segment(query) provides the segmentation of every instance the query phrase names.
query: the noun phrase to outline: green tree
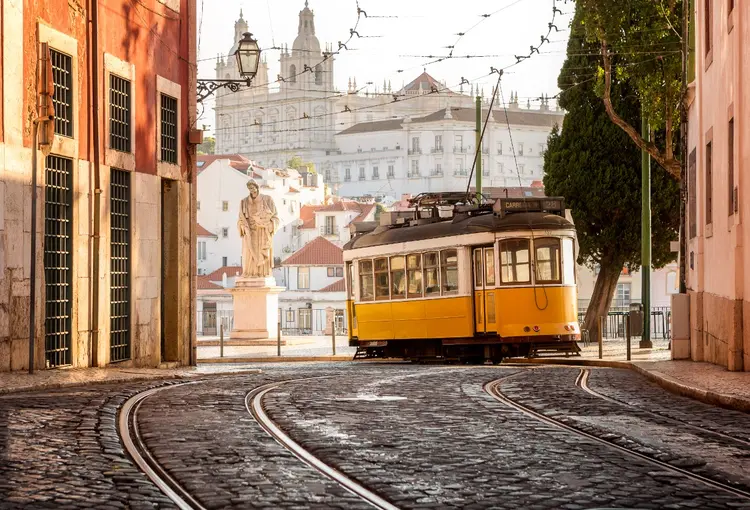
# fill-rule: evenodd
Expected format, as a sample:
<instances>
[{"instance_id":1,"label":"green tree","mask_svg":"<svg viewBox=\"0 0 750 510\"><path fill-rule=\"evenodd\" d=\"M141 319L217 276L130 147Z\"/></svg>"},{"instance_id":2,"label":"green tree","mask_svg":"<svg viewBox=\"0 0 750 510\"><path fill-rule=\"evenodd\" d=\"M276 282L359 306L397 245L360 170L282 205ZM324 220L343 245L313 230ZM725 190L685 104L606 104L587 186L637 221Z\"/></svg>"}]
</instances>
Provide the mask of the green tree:
<instances>
[{"instance_id":1,"label":"green tree","mask_svg":"<svg viewBox=\"0 0 750 510\"><path fill-rule=\"evenodd\" d=\"M314 163L310 162L304 162L300 156L293 156L287 163L287 167L295 170L306 169L310 173L314 174L317 173L315 167Z\"/></svg>"},{"instance_id":2,"label":"green tree","mask_svg":"<svg viewBox=\"0 0 750 510\"><path fill-rule=\"evenodd\" d=\"M683 11L684 0L577 0L576 16L584 30L581 34L594 43L593 52L599 54L599 66L595 73L598 94L602 98L609 118L627 134L639 149L646 150L657 163L669 172L672 177L679 180L681 176L681 165L676 153L680 122L680 107L683 96L682 77ZM643 110L655 135L649 143L640 135L640 126L615 104L613 83L626 79L640 99Z\"/></svg>"},{"instance_id":3,"label":"green tree","mask_svg":"<svg viewBox=\"0 0 750 510\"><path fill-rule=\"evenodd\" d=\"M598 66L598 57L590 52L591 44L580 36L583 29L581 14L577 12L573 22L567 57L558 80L558 85L563 91L560 96L560 106L567 112L561 130L555 127L549 138L544 163L545 172L544 183L546 193L551 196L563 196L574 220L579 245L578 263L599 270L584 326L593 336L597 333L598 318L607 314L622 269L637 270L641 262L641 154L624 131L610 121L604 105L597 95L590 73ZM655 167L652 172L652 264L657 269L676 258L670 249L670 241L677 240L679 223L679 201L678 184L663 168ZM640 103L629 80L616 80L613 84L613 104L627 122L640 123Z\"/></svg>"},{"instance_id":4,"label":"green tree","mask_svg":"<svg viewBox=\"0 0 750 510\"><path fill-rule=\"evenodd\" d=\"M197 146L197 154L202 155L215 154L215 137L206 137L202 143Z\"/></svg>"}]
</instances>

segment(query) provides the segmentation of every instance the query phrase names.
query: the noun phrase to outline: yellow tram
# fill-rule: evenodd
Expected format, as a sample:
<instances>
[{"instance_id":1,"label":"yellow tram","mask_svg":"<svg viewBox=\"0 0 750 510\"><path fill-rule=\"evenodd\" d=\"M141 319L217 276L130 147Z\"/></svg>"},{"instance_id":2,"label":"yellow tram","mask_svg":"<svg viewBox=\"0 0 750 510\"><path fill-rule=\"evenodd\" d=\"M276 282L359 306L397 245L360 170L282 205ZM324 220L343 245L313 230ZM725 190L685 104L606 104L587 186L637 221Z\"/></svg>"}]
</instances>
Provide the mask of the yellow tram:
<instances>
[{"instance_id":1,"label":"yellow tram","mask_svg":"<svg viewBox=\"0 0 750 510\"><path fill-rule=\"evenodd\" d=\"M463 193L425 193L411 199L412 210L382 213L380 224L360 224L351 241L344 246L350 345L358 347L357 358L394 357L416 360L429 358L500 362L501 358L533 354L544 348L577 353L580 330L577 320L577 298L575 264L575 230L564 214L564 201L560 198L501 198L492 203L483 202L481 198Z\"/></svg>"}]
</instances>

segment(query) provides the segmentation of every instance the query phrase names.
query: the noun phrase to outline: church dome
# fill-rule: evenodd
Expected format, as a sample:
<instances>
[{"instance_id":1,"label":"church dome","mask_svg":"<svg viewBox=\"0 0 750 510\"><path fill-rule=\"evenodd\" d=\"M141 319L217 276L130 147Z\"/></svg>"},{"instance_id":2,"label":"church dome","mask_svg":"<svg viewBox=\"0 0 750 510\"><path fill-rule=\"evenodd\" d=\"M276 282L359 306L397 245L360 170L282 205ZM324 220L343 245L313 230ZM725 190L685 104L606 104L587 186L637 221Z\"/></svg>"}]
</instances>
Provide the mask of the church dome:
<instances>
[{"instance_id":1,"label":"church dome","mask_svg":"<svg viewBox=\"0 0 750 510\"><path fill-rule=\"evenodd\" d=\"M293 52L303 52L308 53L312 52L320 54L321 50L320 43L315 34L314 19L314 12L308 7L308 3L306 0L304 9L300 11L299 18L298 35L293 44Z\"/></svg>"}]
</instances>

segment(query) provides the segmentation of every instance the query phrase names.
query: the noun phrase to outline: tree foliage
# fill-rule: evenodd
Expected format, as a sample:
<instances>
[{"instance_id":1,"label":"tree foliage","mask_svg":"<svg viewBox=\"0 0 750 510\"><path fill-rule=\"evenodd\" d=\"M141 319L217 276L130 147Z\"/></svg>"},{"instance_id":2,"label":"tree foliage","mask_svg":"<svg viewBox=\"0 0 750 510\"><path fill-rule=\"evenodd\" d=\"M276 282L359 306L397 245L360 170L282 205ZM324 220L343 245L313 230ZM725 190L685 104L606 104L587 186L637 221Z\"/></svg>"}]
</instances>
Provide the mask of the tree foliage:
<instances>
[{"instance_id":1,"label":"tree foliage","mask_svg":"<svg viewBox=\"0 0 750 510\"><path fill-rule=\"evenodd\" d=\"M293 156L287 163L287 167L293 169L297 170L304 169L313 174L317 173L315 167L314 163L310 162L304 162L300 156Z\"/></svg>"},{"instance_id":2,"label":"tree foliage","mask_svg":"<svg viewBox=\"0 0 750 510\"><path fill-rule=\"evenodd\" d=\"M596 316L606 314L622 267L637 270L641 263L641 152L629 139L626 133L611 121L591 79L599 64L599 56L590 50L596 45L579 36L584 30L581 13L577 11L572 27L567 57L557 82L561 89L560 106L567 112L561 129L555 128L549 138L544 164L545 172L544 183L546 193L551 196L563 196L575 222L579 246L578 262L592 268L599 266L600 270L586 319L587 329L593 330ZM665 170L654 165L652 169L652 263L657 269L676 258L670 249L670 241L677 240L679 224L679 185ZM637 125L640 121L640 105L636 89L627 78L613 80L612 104L627 122Z\"/></svg>"},{"instance_id":3,"label":"tree foliage","mask_svg":"<svg viewBox=\"0 0 750 510\"><path fill-rule=\"evenodd\" d=\"M681 178L680 163L675 154L680 124L680 104L682 96L682 62L683 0L577 0L576 18L580 16L580 22L583 29L579 36L595 44L592 53L599 53L599 66L592 76L596 77L598 95L602 98L611 120L628 134L638 148L647 150L654 160L676 179ZM626 80L638 96L650 126L656 135L649 143L640 136L640 124L635 124L614 105L615 90L610 85Z\"/></svg>"},{"instance_id":4,"label":"tree foliage","mask_svg":"<svg viewBox=\"0 0 750 510\"><path fill-rule=\"evenodd\" d=\"M197 153L200 155L204 155L215 154L215 146L216 142L214 137L206 137L202 143L197 146Z\"/></svg>"}]
</instances>

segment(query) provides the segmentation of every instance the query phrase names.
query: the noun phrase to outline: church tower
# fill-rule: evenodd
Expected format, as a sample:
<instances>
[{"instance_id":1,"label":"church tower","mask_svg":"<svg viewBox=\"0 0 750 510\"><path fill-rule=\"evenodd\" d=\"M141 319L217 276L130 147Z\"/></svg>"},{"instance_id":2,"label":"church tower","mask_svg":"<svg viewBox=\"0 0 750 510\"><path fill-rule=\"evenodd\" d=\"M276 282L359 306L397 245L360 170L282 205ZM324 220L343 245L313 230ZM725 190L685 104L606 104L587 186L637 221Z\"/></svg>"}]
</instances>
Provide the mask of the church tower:
<instances>
[{"instance_id":1,"label":"church tower","mask_svg":"<svg viewBox=\"0 0 750 510\"><path fill-rule=\"evenodd\" d=\"M218 59L216 70L216 79L241 79L234 54L238 47L239 42L243 37L244 33L249 31L248 25L243 16L241 9L239 18L234 25L234 36L231 47L226 56ZM257 73L252 83L254 93L266 93L265 88L257 88L261 85L268 85L268 67L266 59L262 56Z\"/></svg>"},{"instance_id":2,"label":"church tower","mask_svg":"<svg viewBox=\"0 0 750 510\"><path fill-rule=\"evenodd\" d=\"M326 51L321 51L321 45L315 33L315 27L314 12L309 8L308 1L306 0L304 8L299 14L298 33L292 47L291 53L287 50L282 52L280 61L281 67L281 75L284 79L281 84L282 90L322 91L321 92L333 90L333 57L331 56L323 62L326 55L330 55L330 48L326 48Z\"/></svg>"}]
</instances>

